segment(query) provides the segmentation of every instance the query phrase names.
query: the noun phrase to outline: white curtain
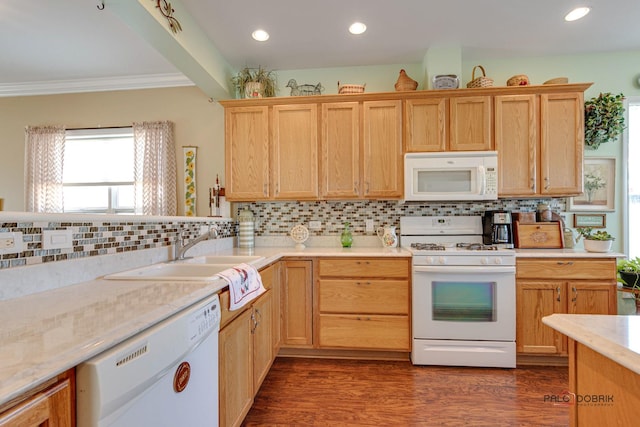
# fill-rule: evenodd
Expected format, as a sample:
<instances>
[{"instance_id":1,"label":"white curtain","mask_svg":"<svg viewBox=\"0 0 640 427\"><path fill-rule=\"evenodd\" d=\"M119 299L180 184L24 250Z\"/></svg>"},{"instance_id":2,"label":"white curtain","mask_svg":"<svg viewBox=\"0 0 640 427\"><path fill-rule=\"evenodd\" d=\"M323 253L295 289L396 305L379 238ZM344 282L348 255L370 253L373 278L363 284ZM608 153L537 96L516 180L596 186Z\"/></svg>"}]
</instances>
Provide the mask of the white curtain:
<instances>
[{"instance_id":1,"label":"white curtain","mask_svg":"<svg viewBox=\"0 0 640 427\"><path fill-rule=\"evenodd\" d=\"M134 139L134 184L136 212L145 215L177 215L177 188L176 157L173 132L173 123L168 121L152 122L133 123Z\"/></svg>"},{"instance_id":2,"label":"white curtain","mask_svg":"<svg viewBox=\"0 0 640 427\"><path fill-rule=\"evenodd\" d=\"M30 212L43 212L50 213L63 212L63 168L65 137L65 126L28 126L25 131L25 211Z\"/></svg>"}]
</instances>

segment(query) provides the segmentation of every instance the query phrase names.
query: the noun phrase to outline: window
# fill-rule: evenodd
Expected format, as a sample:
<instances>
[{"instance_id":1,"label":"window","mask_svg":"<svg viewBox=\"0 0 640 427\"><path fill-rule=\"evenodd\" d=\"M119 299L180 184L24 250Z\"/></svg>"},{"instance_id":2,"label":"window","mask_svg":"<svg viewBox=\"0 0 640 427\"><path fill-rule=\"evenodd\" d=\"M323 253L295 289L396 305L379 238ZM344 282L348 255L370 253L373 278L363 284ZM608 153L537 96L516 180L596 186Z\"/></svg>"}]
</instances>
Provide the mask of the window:
<instances>
[{"instance_id":1,"label":"window","mask_svg":"<svg viewBox=\"0 0 640 427\"><path fill-rule=\"evenodd\" d=\"M115 128L68 130L66 134L63 175L64 212L85 213L134 213L134 148L133 131L131 127Z\"/></svg>"},{"instance_id":2,"label":"window","mask_svg":"<svg viewBox=\"0 0 640 427\"><path fill-rule=\"evenodd\" d=\"M625 158L627 163L627 206L626 219L628 234L627 233L628 255L631 259L640 256L640 224L637 220L640 216L640 171L637 164L637 159L640 159L640 97L630 97L628 107L628 139Z\"/></svg>"}]
</instances>

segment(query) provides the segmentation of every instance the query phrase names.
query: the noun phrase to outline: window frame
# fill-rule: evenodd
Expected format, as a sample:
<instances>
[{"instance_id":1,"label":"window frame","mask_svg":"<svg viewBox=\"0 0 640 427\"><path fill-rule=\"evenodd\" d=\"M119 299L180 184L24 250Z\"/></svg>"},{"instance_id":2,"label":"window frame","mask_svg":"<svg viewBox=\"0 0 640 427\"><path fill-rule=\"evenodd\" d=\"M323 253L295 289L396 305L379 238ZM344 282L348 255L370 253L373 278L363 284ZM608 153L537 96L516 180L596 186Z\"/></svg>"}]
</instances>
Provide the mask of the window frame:
<instances>
[{"instance_id":1,"label":"window frame","mask_svg":"<svg viewBox=\"0 0 640 427\"><path fill-rule=\"evenodd\" d=\"M68 209L63 201L63 212L68 213L129 214L136 214L135 206L127 207L121 207L118 205L119 187L124 186L129 186L133 187L135 184L135 178L130 181L84 182L63 182L63 188L76 187L80 187L84 188L91 187L107 187L107 209L101 209L84 208L78 209ZM65 137L67 140L80 139L92 139L107 138L130 137L133 145L134 132L132 126L127 126L123 127L94 128L78 129L69 129L65 131Z\"/></svg>"}]
</instances>

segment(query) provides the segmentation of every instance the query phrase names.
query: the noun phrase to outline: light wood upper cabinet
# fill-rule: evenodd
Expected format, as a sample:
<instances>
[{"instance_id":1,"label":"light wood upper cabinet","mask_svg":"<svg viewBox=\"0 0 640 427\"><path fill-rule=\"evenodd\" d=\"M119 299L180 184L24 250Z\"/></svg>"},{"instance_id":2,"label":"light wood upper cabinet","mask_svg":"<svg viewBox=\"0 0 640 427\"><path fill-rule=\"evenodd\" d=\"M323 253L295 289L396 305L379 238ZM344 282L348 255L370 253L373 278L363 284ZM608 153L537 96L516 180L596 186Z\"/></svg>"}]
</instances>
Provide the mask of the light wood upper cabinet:
<instances>
[{"instance_id":1,"label":"light wood upper cabinet","mask_svg":"<svg viewBox=\"0 0 640 427\"><path fill-rule=\"evenodd\" d=\"M448 130L447 125L447 98L425 98L421 99L413 99L405 100L404 107L404 152L438 152L448 150L448 145L447 134Z\"/></svg>"},{"instance_id":2,"label":"light wood upper cabinet","mask_svg":"<svg viewBox=\"0 0 640 427\"><path fill-rule=\"evenodd\" d=\"M499 197L558 196L567 196L581 194L582 190L583 146L583 92L571 92L569 93L507 95L495 97L495 143L499 156Z\"/></svg>"},{"instance_id":3,"label":"light wood upper cabinet","mask_svg":"<svg viewBox=\"0 0 640 427\"><path fill-rule=\"evenodd\" d=\"M570 92L572 93L548 94L540 95L541 106L540 171L540 194L551 196L572 195L581 194L583 190L584 119L584 104L582 92Z\"/></svg>"},{"instance_id":4,"label":"light wood upper cabinet","mask_svg":"<svg viewBox=\"0 0 640 427\"><path fill-rule=\"evenodd\" d=\"M230 107L225 109L225 157L226 179L225 186L227 200L263 200L269 198L269 131L268 106L248 106L246 107Z\"/></svg>"},{"instance_id":5,"label":"light wood upper cabinet","mask_svg":"<svg viewBox=\"0 0 640 427\"><path fill-rule=\"evenodd\" d=\"M360 138L360 108L358 102L322 103L321 146L321 164L320 191L323 198L332 199L357 198L361 195Z\"/></svg>"},{"instance_id":6,"label":"light wood upper cabinet","mask_svg":"<svg viewBox=\"0 0 640 427\"><path fill-rule=\"evenodd\" d=\"M578 84L396 92L234 100L220 101L225 108L226 150L226 196L229 201L349 199L401 199L403 195L403 152L412 152L497 150L499 155L499 197L573 196L581 194L583 187L583 93L591 84Z\"/></svg>"},{"instance_id":7,"label":"light wood upper cabinet","mask_svg":"<svg viewBox=\"0 0 640 427\"><path fill-rule=\"evenodd\" d=\"M538 143L538 110L537 97L533 95L507 95L495 97L495 148L498 153L498 167L499 193L501 197L516 196L532 196L536 194L537 183Z\"/></svg>"},{"instance_id":8,"label":"light wood upper cabinet","mask_svg":"<svg viewBox=\"0 0 640 427\"><path fill-rule=\"evenodd\" d=\"M450 106L450 113L449 118L450 132L449 151L484 151L493 149L492 136L492 96L465 96L463 97L453 97L449 100Z\"/></svg>"},{"instance_id":9,"label":"light wood upper cabinet","mask_svg":"<svg viewBox=\"0 0 640 427\"><path fill-rule=\"evenodd\" d=\"M403 194L403 164L402 141L402 107L400 100L363 102L363 171L364 189L362 194L364 198L395 199L401 198Z\"/></svg>"},{"instance_id":10,"label":"light wood upper cabinet","mask_svg":"<svg viewBox=\"0 0 640 427\"><path fill-rule=\"evenodd\" d=\"M294 105L278 105L273 107L272 114L272 163L273 174L272 181L274 185L273 198L284 200L318 199L318 104L296 104Z\"/></svg>"}]
</instances>

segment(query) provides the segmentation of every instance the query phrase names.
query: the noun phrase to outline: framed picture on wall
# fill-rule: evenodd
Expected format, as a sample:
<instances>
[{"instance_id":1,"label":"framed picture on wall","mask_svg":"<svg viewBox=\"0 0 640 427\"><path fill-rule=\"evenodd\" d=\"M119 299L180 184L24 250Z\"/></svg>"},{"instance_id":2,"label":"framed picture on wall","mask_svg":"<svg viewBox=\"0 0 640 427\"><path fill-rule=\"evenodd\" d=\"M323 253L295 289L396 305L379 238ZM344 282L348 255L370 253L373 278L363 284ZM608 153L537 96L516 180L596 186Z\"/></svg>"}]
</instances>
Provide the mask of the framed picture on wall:
<instances>
[{"instance_id":1,"label":"framed picture on wall","mask_svg":"<svg viewBox=\"0 0 640 427\"><path fill-rule=\"evenodd\" d=\"M614 202L615 192L615 158L599 158L589 157L584 159L584 195L569 198L569 209L573 211L613 211L615 206Z\"/></svg>"}]
</instances>

